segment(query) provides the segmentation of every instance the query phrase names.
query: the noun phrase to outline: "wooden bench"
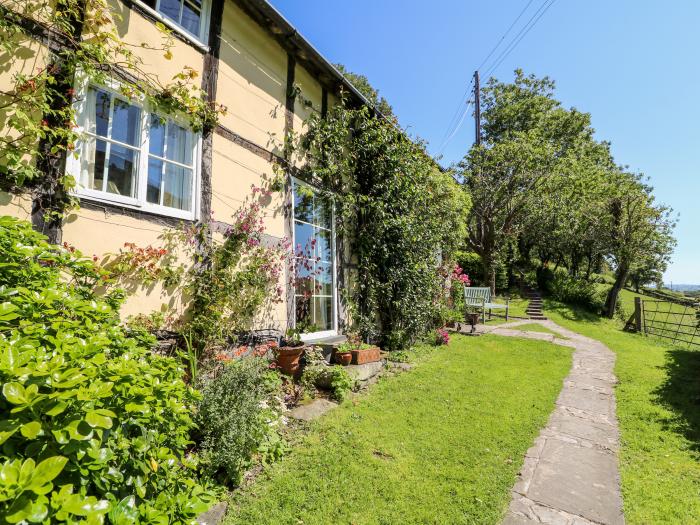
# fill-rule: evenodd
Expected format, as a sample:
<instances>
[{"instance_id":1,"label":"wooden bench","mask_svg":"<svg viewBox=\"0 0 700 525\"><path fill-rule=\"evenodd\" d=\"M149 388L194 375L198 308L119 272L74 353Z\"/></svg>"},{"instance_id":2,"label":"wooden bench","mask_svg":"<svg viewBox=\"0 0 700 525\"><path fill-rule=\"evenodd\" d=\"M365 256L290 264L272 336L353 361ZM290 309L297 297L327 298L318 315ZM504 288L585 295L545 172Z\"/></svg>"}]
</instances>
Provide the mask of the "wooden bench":
<instances>
[{"instance_id":1,"label":"wooden bench","mask_svg":"<svg viewBox=\"0 0 700 525\"><path fill-rule=\"evenodd\" d=\"M506 301L506 304L495 303L491 302L491 292L489 287L474 287L464 286L465 305L471 307L481 309L483 323L486 319L485 316L487 308L489 312L489 320L491 317L491 310L496 309L505 309L505 319L508 320L509 316L509 300Z\"/></svg>"}]
</instances>

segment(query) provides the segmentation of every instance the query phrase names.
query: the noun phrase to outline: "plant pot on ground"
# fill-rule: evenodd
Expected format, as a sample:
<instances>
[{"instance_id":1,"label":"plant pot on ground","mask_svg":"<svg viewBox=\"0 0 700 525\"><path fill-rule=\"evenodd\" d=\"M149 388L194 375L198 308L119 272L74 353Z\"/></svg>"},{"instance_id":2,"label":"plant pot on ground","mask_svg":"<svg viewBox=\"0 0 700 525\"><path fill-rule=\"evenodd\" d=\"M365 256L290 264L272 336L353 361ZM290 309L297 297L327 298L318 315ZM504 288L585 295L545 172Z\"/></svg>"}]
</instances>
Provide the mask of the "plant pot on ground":
<instances>
[{"instance_id":1,"label":"plant pot on ground","mask_svg":"<svg viewBox=\"0 0 700 525\"><path fill-rule=\"evenodd\" d=\"M334 358L335 362L344 366L348 366L352 361L352 353L347 349L340 349L340 348L335 351Z\"/></svg>"},{"instance_id":2,"label":"plant pot on ground","mask_svg":"<svg viewBox=\"0 0 700 525\"><path fill-rule=\"evenodd\" d=\"M283 373L293 376L299 375L300 367L300 360L306 347L305 343L301 339L299 330L295 329L289 329L286 333L277 351L277 364Z\"/></svg>"},{"instance_id":3,"label":"plant pot on ground","mask_svg":"<svg viewBox=\"0 0 700 525\"><path fill-rule=\"evenodd\" d=\"M362 342L360 336L356 334L349 334L347 342L340 345L336 351L336 353L348 352L351 354L351 363L357 365L379 361L381 358L381 352L379 347Z\"/></svg>"}]
</instances>

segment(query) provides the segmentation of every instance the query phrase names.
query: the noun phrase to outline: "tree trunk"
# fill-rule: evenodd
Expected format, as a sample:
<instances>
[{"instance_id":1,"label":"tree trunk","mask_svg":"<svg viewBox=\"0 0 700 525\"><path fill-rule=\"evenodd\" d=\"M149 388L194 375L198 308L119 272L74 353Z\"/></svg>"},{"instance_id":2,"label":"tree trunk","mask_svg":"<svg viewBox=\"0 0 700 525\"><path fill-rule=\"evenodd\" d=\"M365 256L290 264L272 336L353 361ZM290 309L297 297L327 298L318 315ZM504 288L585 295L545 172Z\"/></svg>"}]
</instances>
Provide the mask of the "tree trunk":
<instances>
[{"instance_id":1,"label":"tree trunk","mask_svg":"<svg viewBox=\"0 0 700 525\"><path fill-rule=\"evenodd\" d=\"M487 251L489 252L485 252L482 258L483 268L483 277L484 281L489 287L491 291L491 295L494 296L496 288L496 261L491 250Z\"/></svg>"},{"instance_id":2,"label":"tree trunk","mask_svg":"<svg viewBox=\"0 0 700 525\"><path fill-rule=\"evenodd\" d=\"M622 263L618 268L615 281L607 296L605 307L604 315L611 319L614 317L619 294L628 278L629 272L629 265L626 263Z\"/></svg>"}]
</instances>

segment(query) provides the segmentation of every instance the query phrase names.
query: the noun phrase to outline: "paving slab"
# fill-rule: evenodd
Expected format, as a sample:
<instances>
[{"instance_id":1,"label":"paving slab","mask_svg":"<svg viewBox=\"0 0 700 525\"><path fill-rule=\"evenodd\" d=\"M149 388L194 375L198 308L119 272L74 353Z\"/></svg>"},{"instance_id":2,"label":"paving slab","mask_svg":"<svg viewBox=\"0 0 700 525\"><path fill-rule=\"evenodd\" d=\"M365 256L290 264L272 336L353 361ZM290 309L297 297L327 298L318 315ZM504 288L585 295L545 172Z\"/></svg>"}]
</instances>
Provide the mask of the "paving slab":
<instances>
[{"instance_id":1,"label":"paving slab","mask_svg":"<svg viewBox=\"0 0 700 525\"><path fill-rule=\"evenodd\" d=\"M615 354L599 342L558 326L550 320L538 322L568 339L549 336L552 343L575 348L571 372L565 380L554 410L547 423L527 453L512 492L510 505L502 525L514 525L537 523L571 525L624 525L618 465L619 433L616 417L614 388L616 381L614 374ZM545 339L517 330L517 323L508 323L488 331L497 335Z\"/></svg>"},{"instance_id":2,"label":"paving slab","mask_svg":"<svg viewBox=\"0 0 700 525\"><path fill-rule=\"evenodd\" d=\"M217 525L222 522L225 516L228 504L224 501L225 502L220 502L211 507L208 511L198 516L196 521L198 525Z\"/></svg>"},{"instance_id":3,"label":"paving slab","mask_svg":"<svg viewBox=\"0 0 700 525\"><path fill-rule=\"evenodd\" d=\"M310 421L319 417L338 406L337 404L329 400L321 398L313 401L313 402L303 405L297 406L289 412L289 416L295 419L306 421Z\"/></svg>"}]
</instances>

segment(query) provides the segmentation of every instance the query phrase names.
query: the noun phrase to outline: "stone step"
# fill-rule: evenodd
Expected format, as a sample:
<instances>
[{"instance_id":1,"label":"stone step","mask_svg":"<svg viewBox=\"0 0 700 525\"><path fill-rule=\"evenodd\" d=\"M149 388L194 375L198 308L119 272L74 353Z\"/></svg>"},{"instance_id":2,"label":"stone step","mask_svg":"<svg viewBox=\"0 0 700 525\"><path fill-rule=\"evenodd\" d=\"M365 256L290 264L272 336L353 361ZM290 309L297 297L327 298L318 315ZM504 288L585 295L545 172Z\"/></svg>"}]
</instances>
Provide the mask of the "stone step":
<instances>
[{"instance_id":1,"label":"stone step","mask_svg":"<svg viewBox=\"0 0 700 525\"><path fill-rule=\"evenodd\" d=\"M546 316L542 315L531 315L530 318L532 320L547 320L548 318Z\"/></svg>"}]
</instances>

